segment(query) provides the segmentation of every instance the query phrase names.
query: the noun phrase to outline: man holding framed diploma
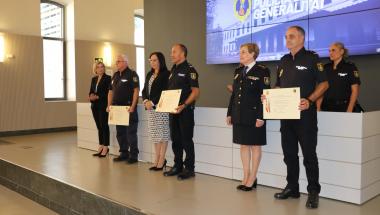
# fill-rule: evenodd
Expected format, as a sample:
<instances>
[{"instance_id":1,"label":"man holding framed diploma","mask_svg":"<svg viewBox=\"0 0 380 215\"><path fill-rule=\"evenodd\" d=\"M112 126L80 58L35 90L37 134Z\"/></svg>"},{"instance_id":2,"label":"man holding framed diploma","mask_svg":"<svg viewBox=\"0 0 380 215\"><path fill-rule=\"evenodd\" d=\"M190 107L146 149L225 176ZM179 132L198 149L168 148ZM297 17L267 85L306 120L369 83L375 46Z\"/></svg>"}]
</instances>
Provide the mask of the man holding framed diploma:
<instances>
[{"instance_id":1,"label":"man holding framed diploma","mask_svg":"<svg viewBox=\"0 0 380 215\"><path fill-rule=\"evenodd\" d=\"M177 108L179 104L182 90L181 89L177 89L175 90L168 90L162 91L159 102L158 103L156 109L157 112L164 112L171 113L175 113L177 112Z\"/></svg>"},{"instance_id":2,"label":"man holding framed diploma","mask_svg":"<svg viewBox=\"0 0 380 215\"><path fill-rule=\"evenodd\" d=\"M291 52L283 56L280 61L278 66L276 87L281 89L264 92L263 97L264 108L267 116L281 119L281 142L284 155L284 161L287 167L287 185L281 192L274 195L275 199L299 198L299 170L298 143L300 144L304 158L303 162L305 167L308 183L307 190L309 194L306 204L306 208L317 208L319 204L319 195L321 188L319 181L319 173L318 160L316 152L317 142L317 111L314 102L327 90L328 86L327 76L323 70L323 65L320 61L319 57L315 52L309 51L304 48L305 31L302 27L296 26L292 26L287 29L285 38L287 47ZM294 109L297 101L300 114ZM269 102L265 102L266 93L268 93ZM298 88L300 96L296 95Z\"/></svg>"},{"instance_id":3,"label":"man holding framed diploma","mask_svg":"<svg viewBox=\"0 0 380 215\"><path fill-rule=\"evenodd\" d=\"M195 158L193 137L194 127L194 114L195 102L199 95L198 73L192 65L188 63L186 59L187 55L187 48L182 44L176 44L172 47L171 54L171 58L174 65L171 70L171 75L169 76L168 89L164 95L161 105L158 109L167 109L164 111L170 111L169 118L169 124L172 143L172 147L174 154L174 165L171 170L164 172L164 176L177 176L178 180L184 180L195 176L194 170L195 166ZM186 154L186 158L183 161L183 150Z\"/></svg>"},{"instance_id":4,"label":"man holding framed diploma","mask_svg":"<svg viewBox=\"0 0 380 215\"><path fill-rule=\"evenodd\" d=\"M138 140L137 136L138 120L137 105L139 94L139 78L136 72L132 70L128 67L128 59L126 55L118 55L116 62L116 66L118 70L113 76L108 95L108 105L107 110L109 113L109 124L116 124L116 135L119 145L119 149L120 155L112 160L116 162L127 161L128 164L133 164L138 162Z\"/></svg>"}]
</instances>

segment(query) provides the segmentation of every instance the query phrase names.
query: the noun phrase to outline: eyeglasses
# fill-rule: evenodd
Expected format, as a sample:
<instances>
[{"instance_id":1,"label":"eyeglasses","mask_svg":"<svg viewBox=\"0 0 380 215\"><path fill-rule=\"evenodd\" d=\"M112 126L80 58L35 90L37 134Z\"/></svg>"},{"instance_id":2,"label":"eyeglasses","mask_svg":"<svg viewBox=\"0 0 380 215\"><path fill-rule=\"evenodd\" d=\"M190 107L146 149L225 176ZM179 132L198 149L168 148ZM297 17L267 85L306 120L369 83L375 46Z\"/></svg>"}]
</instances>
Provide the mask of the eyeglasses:
<instances>
[{"instance_id":1,"label":"eyeglasses","mask_svg":"<svg viewBox=\"0 0 380 215\"><path fill-rule=\"evenodd\" d=\"M117 59L116 64L121 62L125 62L127 61L122 61L118 60Z\"/></svg>"}]
</instances>

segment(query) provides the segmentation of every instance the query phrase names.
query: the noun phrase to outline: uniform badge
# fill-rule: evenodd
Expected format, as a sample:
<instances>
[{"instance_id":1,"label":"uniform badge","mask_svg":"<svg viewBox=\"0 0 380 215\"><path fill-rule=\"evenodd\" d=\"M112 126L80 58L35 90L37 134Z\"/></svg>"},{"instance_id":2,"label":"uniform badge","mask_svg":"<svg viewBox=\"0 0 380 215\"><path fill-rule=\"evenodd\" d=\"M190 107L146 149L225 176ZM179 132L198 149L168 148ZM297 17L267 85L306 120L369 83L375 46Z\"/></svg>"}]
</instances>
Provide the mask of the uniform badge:
<instances>
[{"instance_id":1,"label":"uniform badge","mask_svg":"<svg viewBox=\"0 0 380 215\"><path fill-rule=\"evenodd\" d=\"M281 69L279 73L279 77L281 77L283 73L283 69Z\"/></svg>"},{"instance_id":2,"label":"uniform badge","mask_svg":"<svg viewBox=\"0 0 380 215\"><path fill-rule=\"evenodd\" d=\"M234 78L235 79L237 79L239 76L239 74L236 74Z\"/></svg>"},{"instance_id":3,"label":"uniform badge","mask_svg":"<svg viewBox=\"0 0 380 215\"><path fill-rule=\"evenodd\" d=\"M357 78L359 78L359 72L358 71L354 71L354 76Z\"/></svg>"},{"instance_id":4,"label":"uniform badge","mask_svg":"<svg viewBox=\"0 0 380 215\"><path fill-rule=\"evenodd\" d=\"M138 82L138 78L137 77L133 77L133 81L137 83Z\"/></svg>"},{"instance_id":5,"label":"uniform badge","mask_svg":"<svg viewBox=\"0 0 380 215\"><path fill-rule=\"evenodd\" d=\"M268 77L264 77L264 84L269 86L270 84L270 78Z\"/></svg>"},{"instance_id":6,"label":"uniform badge","mask_svg":"<svg viewBox=\"0 0 380 215\"><path fill-rule=\"evenodd\" d=\"M196 80L197 77L196 73L190 73L190 75L192 80Z\"/></svg>"},{"instance_id":7,"label":"uniform badge","mask_svg":"<svg viewBox=\"0 0 380 215\"><path fill-rule=\"evenodd\" d=\"M253 80L255 81L260 79L260 78L253 76L247 76L248 79Z\"/></svg>"},{"instance_id":8,"label":"uniform badge","mask_svg":"<svg viewBox=\"0 0 380 215\"><path fill-rule=\"evenodd\" d=\"M325 71L324 70L323 64L321 63L317 63L318 70L321 72Z\"/></svg>"}]
</instances>

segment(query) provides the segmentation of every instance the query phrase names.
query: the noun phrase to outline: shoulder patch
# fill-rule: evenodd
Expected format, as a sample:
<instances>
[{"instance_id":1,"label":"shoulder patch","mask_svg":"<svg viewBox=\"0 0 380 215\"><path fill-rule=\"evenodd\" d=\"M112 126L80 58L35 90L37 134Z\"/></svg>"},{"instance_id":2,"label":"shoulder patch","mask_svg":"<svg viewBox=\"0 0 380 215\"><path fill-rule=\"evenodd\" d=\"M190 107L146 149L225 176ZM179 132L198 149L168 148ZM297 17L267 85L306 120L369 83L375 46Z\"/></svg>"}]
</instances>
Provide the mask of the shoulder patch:
<instances>
[{"instance_id":1,"label":"shoulder patch","mask_svg":"<svg viewBox=\"0 0 380 215\"><path fill-rule=\"evenodd\" d=\"M133 76L133 81L137 83L138 82L138 78L135 76L134 78Z\"/></svg>"},{"instance_id":2,"label":"shoulder patch","mask_svg":"<svg viewBox=\"0 0 380 215\"><path fill-rule=\"evenodd\" d=\"M190 76L192 80L196 80L197 78L197 74L192 72L191 74L190 72Z\"/></svg>"},{"instance_id":3,"label":"shoulder patch","mask_svg":"<svg viewBox=\"0 0 380 215\"><path fill-rule=\"evenodd\" d=\"M359 72L358 71L354 71L354 76L357 78L359 78Z\"/></svg>"},{"instance_id":4,"label":"shoulder patch","mask_svg":"<svg viewBox=\"0 0 380 215\"><path fill-rule=\"evenodd\" d=\"M324 67L322 63L317 63L318 70L321 72L325 71L324 70Z\"/></svg>"},{"instance_id":5,"label":"shoulder patch","mask_svg":"<svg viewBox=\"0 0 380 215\"><path fill-rule=\"evenodd\" d=\"M264 84L269 86L270 84L270 77L264 77Z\"/></svg>"}]
</instances>

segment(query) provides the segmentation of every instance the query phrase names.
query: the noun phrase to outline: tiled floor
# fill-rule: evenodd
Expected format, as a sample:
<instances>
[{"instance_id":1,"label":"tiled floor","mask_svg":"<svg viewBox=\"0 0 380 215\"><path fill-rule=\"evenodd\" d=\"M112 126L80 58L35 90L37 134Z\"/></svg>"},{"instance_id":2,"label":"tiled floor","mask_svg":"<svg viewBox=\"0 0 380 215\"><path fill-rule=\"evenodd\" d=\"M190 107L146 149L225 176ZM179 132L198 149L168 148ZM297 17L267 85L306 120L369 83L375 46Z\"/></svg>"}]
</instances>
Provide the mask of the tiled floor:
<instances>
[{"instance_id":1,"label":"tiled floor","mask_svg":"<svg viewBox=\"0 0 380 215\"><path fill-rule=\"evenodd\" d=\"M3 215L28 215L32 214L45 215L52 215L57 214L52 211L28 199L27 198L0 185L0 214Z\"/></svg>"},{"instance_id":2,"label":"tiled floor","mask_svg":"<svg viewBox=\"0 0 380 215\"><path fill-rule=\"evenodd\" d=\"M186 181L178 181L174 178L163 177L161 172L148 172L149 164L141 163L131 166L124 163L113 163L111 157L102 159L91 156L93 152L76 147L76 132L63 132L57 133L1 138L0 143L0 158L25 167L81 188L124 204L133 206L154 214L176 215L215 214L279 214L283 215L312 214L378 215L380 208L380 196L360 206L322 198L320 202L320 208L316 210L309 210L305 208L306 195L296 199L281 201L273 200L273 194L279 190L261 186L255 191L246 193L235 190L238 182L221 178L199 174L193 179Z\"/></svg>"}]
</instances>

